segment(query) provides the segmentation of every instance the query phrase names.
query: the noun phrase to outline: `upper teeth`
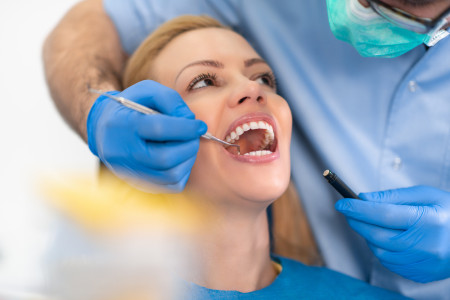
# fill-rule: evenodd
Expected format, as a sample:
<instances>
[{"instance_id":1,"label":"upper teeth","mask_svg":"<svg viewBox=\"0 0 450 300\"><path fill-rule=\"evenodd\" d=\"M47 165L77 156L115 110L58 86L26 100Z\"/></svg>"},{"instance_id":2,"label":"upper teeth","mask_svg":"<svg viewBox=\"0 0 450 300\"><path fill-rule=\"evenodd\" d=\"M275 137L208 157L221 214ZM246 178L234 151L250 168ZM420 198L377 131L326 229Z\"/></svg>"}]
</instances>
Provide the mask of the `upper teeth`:
<instances>
[{"instance_id":1,"label":"upper teeth","mask_svg":"<svg viewBox=\"0 0 450 300\"><path fill-rule=\"evenodd\" d=\"M274 133L273 128L271 125L264 121L253 121L251 122L246 123L239 125L241 126L236 127L234 131L230 132L230 134L226 137L226 141L229 143L233 143L237 140L239 140L239 137L245 132L251 130L261 129L265 129L266 130L265 134L264 145L262 145L262 148L266 147L266 146L274 140Z\"/></svg>"}]
</instances>

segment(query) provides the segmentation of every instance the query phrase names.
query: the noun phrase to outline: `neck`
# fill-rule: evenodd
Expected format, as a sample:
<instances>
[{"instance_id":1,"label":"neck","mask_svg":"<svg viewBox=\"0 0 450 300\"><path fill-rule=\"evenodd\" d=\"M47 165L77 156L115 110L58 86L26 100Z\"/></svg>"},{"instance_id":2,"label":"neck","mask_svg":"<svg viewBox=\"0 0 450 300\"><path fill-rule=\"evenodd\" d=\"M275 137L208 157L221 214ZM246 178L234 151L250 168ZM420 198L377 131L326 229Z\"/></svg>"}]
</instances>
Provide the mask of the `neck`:
<instances>
[{"instance_id":1,"label":"neck","mask_svg":"<svg viewBox=\"0 0 450 300\"><path fill-rule=\"evenodd\" d=\"M197 284L211 289L224 290L235 290L246 292L257 290L270 285L276 276L270 257L270 247L266 204L258 208L243 208L237 205L218 204L214 200L214 216L205 227L208 228L198 243L200 266L195 272L191 272L187 279Z\"/></svg>"}]
</instances>

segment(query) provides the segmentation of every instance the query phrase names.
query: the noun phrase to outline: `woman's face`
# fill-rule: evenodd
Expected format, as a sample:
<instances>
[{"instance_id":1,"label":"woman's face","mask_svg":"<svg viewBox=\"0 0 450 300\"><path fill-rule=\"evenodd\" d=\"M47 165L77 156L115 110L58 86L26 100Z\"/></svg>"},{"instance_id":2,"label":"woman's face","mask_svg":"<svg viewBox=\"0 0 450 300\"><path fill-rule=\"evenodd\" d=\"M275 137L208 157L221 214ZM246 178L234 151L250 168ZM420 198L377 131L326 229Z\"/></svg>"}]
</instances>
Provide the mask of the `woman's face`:
<instances>
[{"instance_id":1,"label":"woman's face","mask_svg":"<svg viewBox=\"0 0 450 300\"><path fill-rule=\"evenodd\" d=\"M284 192L290 179L290 162L289 151L292 121L291 112L285 100L276 93L275 81L271 69L260 57L244 38L230 30L215 28L208 28L191 31L178 36L163 49L154 62L152 74L157 74L157 81L175 90L179 93L196 116L208 124L208 131L217 138L240 144L241 150L240 156L234 147L224 148L221 144L201 139L199 151L187 187L219 201L231 203L236 199L243 199L250 203L274 200Z\"/></svg>"}]
</instances>

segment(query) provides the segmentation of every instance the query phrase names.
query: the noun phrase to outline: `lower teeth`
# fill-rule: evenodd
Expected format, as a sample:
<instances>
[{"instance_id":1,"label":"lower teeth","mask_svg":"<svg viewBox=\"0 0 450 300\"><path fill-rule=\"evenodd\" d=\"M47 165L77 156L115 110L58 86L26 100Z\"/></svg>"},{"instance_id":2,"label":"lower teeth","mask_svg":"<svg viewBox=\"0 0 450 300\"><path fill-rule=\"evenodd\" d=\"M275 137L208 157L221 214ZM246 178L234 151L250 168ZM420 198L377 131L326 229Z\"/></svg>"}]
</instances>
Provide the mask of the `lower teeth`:
<instances>
[{"instance_id":1,"label":"lower teeth","mask_svg":"<svg viewBox=\"0 0 450 300\"><path fill-rule=\"evenodd\" d=\"M259 151L254 151L246 153L243 155L256 156L260 156L272 154L272 152L268 150L257 150Z\"/></svg>"}]
</instances>

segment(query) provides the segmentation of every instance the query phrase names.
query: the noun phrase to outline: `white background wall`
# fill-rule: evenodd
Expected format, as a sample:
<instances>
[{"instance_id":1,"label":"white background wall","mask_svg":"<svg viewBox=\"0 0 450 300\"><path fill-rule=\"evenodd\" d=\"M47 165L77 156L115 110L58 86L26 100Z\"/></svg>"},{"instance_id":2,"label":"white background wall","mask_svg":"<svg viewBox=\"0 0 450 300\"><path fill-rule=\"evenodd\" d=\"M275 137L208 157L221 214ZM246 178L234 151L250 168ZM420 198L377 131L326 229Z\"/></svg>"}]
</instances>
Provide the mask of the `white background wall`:
<instances>
[{"instance_id":1,"label":"white background wall","mask_svg":"<svg viewBox=\"0 0 450 300\"><path fill-rule=\"evenodd\" d=\"M41 55L43 41L50 31L77 0L1 0L0 6L0 111L0 282L6 278L10 282L32 282L36 276L30 266L33 260L33 254L38 252L45 239L51 217L45 210L36 187L38 180L45 176L63 176L70 173L84 174L88 176L95 176L97 161L84 143L68 126L61 118L50 98L44 77Z\"/></svg>"}]
</instances>

